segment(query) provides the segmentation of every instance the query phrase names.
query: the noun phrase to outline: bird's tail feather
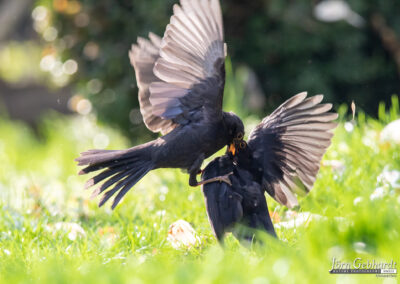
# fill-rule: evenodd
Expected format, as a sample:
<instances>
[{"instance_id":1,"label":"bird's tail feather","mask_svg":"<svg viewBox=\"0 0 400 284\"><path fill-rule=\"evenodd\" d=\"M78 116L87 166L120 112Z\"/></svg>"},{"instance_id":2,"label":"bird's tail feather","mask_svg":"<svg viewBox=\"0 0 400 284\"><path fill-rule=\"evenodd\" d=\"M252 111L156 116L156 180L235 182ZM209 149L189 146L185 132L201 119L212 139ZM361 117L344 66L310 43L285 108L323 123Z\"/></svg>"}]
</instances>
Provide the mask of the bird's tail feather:
<instances>
[{"instance_id":1,"label":"bird's tail feather","mask_svg":"<svg viewBox=\"0 0 400 284\"><path fill-rule=\"evenodd\" d=\"M113 210L126 193L145 175L154 167L148 149L141 147L134 147L126 150L91 150L81 153L80 157L76 159L79 165L85 165L87 166L78 173L81 174L85 174L101 170L101 172L87 181L84 188L88 188L102 181L104 181L99 187L94 190L92 197L95 197L101 194L107 189L113 186L111 189L104 193L98 205L101 206L111 198L114 194L118 193L114 199L112 206Z\"/></svg>"},{"instance_id":2,"label":"bird's tail feather","mask_svg":"<svg viewBox=\"0 0 400 284\"><path fill-rule=\"evenodd\" d=\"M256 214L255 214L254 218L256 219L255 223L258 225L254 226L258 229L264 230L274 237L277 237L276 233L274 229L272 221L269 214L268 210L265 211L267 212L260 212Z\"/></svg>"},{"instance_id":3,"label":"bird's tail feather","mask_svg":"<svg viewBox=\"0 0 400 284\"><path fill-rule=\"evenodd\" d=\"M268 212L268 210L262 211L256 213L250 214L245 215L241 221L234 227L232 231L235 237L240 241L245 241L251 243L258 242L261 240L259 236L258 232L267 232L273 237L277 238L277 236Z\"/></svg>"}]
</instances>

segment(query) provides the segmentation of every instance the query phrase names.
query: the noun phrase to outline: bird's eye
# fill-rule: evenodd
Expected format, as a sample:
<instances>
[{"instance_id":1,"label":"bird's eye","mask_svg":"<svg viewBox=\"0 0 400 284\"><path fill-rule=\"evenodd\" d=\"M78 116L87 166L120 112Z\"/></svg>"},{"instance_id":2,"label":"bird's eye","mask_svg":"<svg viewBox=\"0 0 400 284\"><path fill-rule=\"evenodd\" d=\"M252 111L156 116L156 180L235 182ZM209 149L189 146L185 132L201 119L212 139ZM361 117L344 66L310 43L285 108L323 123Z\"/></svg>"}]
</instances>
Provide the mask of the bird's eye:
<instances>
[{"instance_id":1,"label":"bird's eye","mask_svg":"<svg viewBox=\"0 0 400 284\"><path fill-rule=\"evenodd\" d=\"M236 138L240 140L243 139L244 136L243 133L239 132L236 137Z\"/></svg>"},{"instance_id":2,"label":"bird's eye","mask_svg":"<svg viewBox=\"0 0 400 284\"><path fill-rule=\"evenodd\" d=\"M239 145L241 149L247 148L245 147L247 146L245 141L240 142L240 145Z\"/></svg>"}]
</instances>

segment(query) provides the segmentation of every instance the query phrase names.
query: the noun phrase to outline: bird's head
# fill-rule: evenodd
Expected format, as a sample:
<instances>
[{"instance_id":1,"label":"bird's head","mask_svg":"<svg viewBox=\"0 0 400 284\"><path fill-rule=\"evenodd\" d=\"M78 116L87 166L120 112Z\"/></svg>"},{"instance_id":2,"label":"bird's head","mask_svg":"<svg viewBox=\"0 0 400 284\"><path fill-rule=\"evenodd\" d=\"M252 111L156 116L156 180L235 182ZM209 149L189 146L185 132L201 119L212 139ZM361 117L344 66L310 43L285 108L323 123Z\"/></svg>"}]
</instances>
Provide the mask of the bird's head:
<instances>
[{"instance_id":1,"label":"bird's head","mask_svg":"<svg viewBox=\"0 0 400 284\"><path fill-rule=\"evenodd\" d=\"M228 146L227 151L227 153L234 162L242 161L240 162L242 162L249 159L251 156L251 152L248 146L246 141L242 138L238 137L241 139L234 139L232 143Z\"/></svg>"},{"instance_id":2,"label":"bird's head","mask_svg":"<svg viewBox=\"0 0 400 284\"><path fill-rule=\"evenodd\" d=\"M228 112L230 113L224 113L224 117L225 125L226 125L229 132L228 146L227 152L234 156L241 145L245 145L246 143L244 140L244 127L243 123L239 117L235 114L232 112Z\"/></svg>"}]
</instances>

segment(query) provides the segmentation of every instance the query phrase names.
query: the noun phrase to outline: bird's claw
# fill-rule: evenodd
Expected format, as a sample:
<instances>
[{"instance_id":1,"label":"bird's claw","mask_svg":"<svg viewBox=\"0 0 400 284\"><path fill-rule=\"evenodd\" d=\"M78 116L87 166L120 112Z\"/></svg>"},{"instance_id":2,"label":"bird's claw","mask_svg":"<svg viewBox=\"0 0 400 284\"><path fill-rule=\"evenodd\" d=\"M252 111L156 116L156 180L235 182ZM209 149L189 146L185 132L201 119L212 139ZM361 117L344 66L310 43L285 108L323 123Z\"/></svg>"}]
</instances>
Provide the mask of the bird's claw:
<instances>
[{"instance_id":1,"label":"bird's claw","mask_svg":"<svg viewBox=\"0 0 400 284\"><path fill-rule=\"evenodd\" d=\"M230 186L232 186L232 184L229 178L229 176L233 174L233 172L231 172L225 175L212 178L199 182L198 185L203 185L214 182L224 182L228 184Z\"/></svg>"},{"instance_id":2,"label":"bird's claw","mask_svg":"<svg viewBox=\"0 0 400 284\"><path fill-rule=\"evenodd\" d=\"M233 174L233 172L231 172L223 176L218 177L216 178L220 178L219 180L220 182L224 182L228 184L230 186L232 186L232 184L229 178L229 176Z\"/></svg>"}]
</instances>

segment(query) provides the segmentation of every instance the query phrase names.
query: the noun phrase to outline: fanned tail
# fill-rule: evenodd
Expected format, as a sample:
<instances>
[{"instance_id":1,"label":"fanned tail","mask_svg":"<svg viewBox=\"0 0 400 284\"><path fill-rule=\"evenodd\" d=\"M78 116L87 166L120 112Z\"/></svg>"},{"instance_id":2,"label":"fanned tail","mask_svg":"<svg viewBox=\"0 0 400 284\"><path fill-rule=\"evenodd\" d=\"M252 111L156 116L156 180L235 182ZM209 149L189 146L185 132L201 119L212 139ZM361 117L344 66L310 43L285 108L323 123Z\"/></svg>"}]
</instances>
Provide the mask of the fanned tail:
<instances>
[{"instance_id":1,"label":"fanned tail","mask_svg":"<svg viewBox=\"0 0 400 284\"><path fill-rule=\"evenodd\" d=\"M81 175L101 170L101 172L87 181L84 188L88 188L101 182L104 181L99 187L94 190L92 197L95 197L103 193L104 193L98 205L101 206L111 198L114 194L118 193L113 201L112 208L113 210L126 193L144 176L153 168L149 149L140 146L124 150L91 150L81 153L80 157L76 159L79 166L88 165L78 173ZM105 190L111 187L113 187L107 191Z\"/></svg>"}]
</instances>

